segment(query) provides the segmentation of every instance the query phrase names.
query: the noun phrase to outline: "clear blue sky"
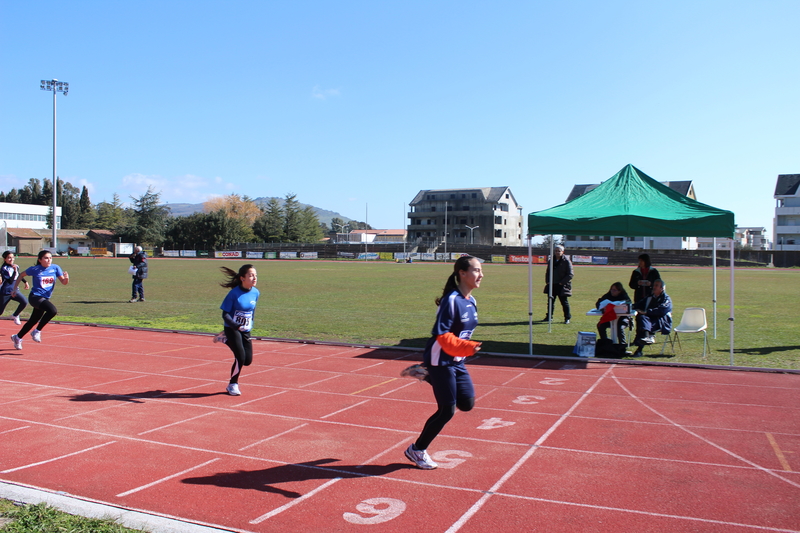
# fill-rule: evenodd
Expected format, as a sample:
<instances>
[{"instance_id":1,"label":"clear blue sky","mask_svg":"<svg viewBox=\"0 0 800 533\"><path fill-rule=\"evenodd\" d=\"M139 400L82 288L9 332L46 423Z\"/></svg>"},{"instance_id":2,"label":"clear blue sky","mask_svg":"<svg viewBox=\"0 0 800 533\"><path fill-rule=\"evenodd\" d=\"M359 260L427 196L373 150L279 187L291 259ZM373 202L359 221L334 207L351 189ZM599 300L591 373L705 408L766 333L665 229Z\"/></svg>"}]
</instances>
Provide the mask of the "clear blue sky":
<instances>
[{"instance_id":1,"label":"clear blue sky","mask_svg":"<svg viewBox=\"0 0 800 533\"><path fill-rule=\"evenodd\" d=\"M775 178L782 173L800 173L800 3L796 1L561 2L395 1L34 1L0 0L0 191L52 176L52 95L38 89L40 80L56 78L70 83L69 95L58 95L58 172L62 179L88 187L93 202L110 200L115 191L127 202L152 184L166 202L202 202L211 195L283 196L292 191L301 201L364 221L381 228L403 227L408 203L420 189L509 185L526 213L563 203L575 183L600 183L629 163L658 180L694 180L699 201L734 211L738 225L772 227Z\"/></svg>"}]
</instances>

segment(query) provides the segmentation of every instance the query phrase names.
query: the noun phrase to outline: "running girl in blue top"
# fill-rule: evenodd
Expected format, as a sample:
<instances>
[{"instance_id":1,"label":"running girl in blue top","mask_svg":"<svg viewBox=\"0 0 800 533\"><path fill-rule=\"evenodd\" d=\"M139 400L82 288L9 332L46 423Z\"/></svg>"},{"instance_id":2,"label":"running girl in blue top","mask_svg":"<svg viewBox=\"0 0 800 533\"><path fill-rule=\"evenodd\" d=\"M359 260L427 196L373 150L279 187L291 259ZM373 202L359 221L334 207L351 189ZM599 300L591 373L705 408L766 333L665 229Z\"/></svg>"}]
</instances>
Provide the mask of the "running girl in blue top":
<instances>
[{"instance_id":1,"label":"running girl in blue top","mask_svg":"<svg viewBox=\"0 0 800 533\"><path fill-rule=\"evenodd\" d=\"M406 457L422 469L434 469L438 466L427 453L427 448L454 415L456 408L462 411L470 411L474 405L475 394L473 383L464 363L465 358L476 354L480 349L481 343L470 340L478 321L476 300L471 296L472 291L480 286L483 275L480 260L471 256L463 256L455 262L453 274L448 278L441 298L435 299L438 309L431 337L424 352L423 365L414 365L404 370L401 375L414 377L429 382L432 386L438 409L426 422L418 439L405 450Z\"/></svg>"},{"instance_id":2,"label":"running girl in blue top","mask_svg":"<svg viewBox=\"0 0 800 533\"><path fill-rule=\"evenodd\" d=\"M52 264L52 255L48 250L43 250L38 253L37 264L28 268L22 272L15 282L11 294L12 298L16 295L18 286L25 276L31 276L33 287L29 296L29 302L34 309L26 323L22 327L18 334L11 336L15 349L22 350L22 338L33 328L31 336L35 342L41 342L41 331L50 320L57 315L57 309L50 301L57 278L63 285L67 285L69 281L69 276L67 272L62 270L60 266ZM38 323L38 327L34 328Z\"/></svg>"},{"instance_id":3,"label":"running girl in blue top","mask_svg":"<svg viewBox=\"0 0 800 533\"><path fill-rule=\"evenodd\" d=\"M2 278L2 285L0 288L0 316L12 299L18 303L17 309L12 315L15 324L21 325L20 313L27 307L28 302L23 294L17 293L13 298L11 295L14 283L19 276L19 267L15 262L15 256L13 252L7 250L2 253L3 263L0 267L0 275ZM24 281L25 289L29 289L28 281Z\"/></svg>"},{"instance_id":4,"label":"running girl in blue top","mask_svg":"<svg viewBox=\"0 0 800 533\"><path fill-rule=\"evenodd\" d=\"M230 380L226 390L230 395L237 396L241 394L238 384L238 380L242 367L250 365L252 361L252 345L250 335L253 325L253 320L256 306L260 293L255 287L257 283L257 273L252 264L245 264L239 269L238 273L226 267L221 267L222 272L227 276L228 280L220 285L231 289L225 298L221 306L224 325L225 342L232 351L235 359L232 367Z\"/></svg>"}]
</instances>

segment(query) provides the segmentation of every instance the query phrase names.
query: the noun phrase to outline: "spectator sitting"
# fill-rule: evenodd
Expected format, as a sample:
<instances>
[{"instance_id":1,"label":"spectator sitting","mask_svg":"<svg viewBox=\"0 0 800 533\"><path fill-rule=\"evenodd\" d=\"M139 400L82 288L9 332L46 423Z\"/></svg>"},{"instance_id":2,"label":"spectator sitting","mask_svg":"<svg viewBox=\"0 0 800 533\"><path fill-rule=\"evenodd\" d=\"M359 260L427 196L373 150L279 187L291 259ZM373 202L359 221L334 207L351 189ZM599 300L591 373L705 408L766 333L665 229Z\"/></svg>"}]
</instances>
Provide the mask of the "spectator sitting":
<instances>
[{"instance_id":1,"label":"spectator sitting","mask_svg":"<svg viewBox=\"0 0 800 533\"><path fill-rule=\"evenodd\" d=\"M608 305L617 305L631 302L631 301L621 282L614 282L611 286L608 292L599 298L596 304L597 309L601 310L602 305L604 309ZM626 344L626 340L625 329L630 325L630 318L626 316L618 318L617 325L617 336L619 344ZM599 333L600 339L608 339L607 332L611 325L611 321L602 321L596 326Z\"/></svg>"},{"instance_id":2,"label":"spectator sitting","mask_svg":"<svg viewBox=\"0 0 800 533\"><path fill-rule=\"evenodd\" d=\"M653 291L652 295L636 302L632 307L637 311L636 320L637 331L634 343L638 347L633 356L637 357L641 356L643 346L655 343L654 334L657 330L664 334L669 334L672 327L671 313L672 309L672 302L665 290L665 284L660 278L652 283Z\"/></svg>"}]
</instances>

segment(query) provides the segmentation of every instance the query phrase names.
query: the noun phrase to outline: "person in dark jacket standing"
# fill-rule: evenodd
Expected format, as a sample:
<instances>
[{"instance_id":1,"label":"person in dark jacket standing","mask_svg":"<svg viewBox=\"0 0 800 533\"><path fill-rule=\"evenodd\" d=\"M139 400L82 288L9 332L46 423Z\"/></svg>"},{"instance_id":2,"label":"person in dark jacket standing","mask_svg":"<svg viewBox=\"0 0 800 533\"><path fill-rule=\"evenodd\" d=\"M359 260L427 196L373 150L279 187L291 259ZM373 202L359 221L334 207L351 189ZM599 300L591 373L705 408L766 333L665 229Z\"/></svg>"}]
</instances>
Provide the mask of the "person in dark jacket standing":
<instances>
[{"instance_id":1,"label":"person in dark jacket standing","mask_svg":"<svg viewBox=\"0 0 800 533\"><path fill-rule=\"evenodd\" d=\"M637 268L633 271L629 283L629 287L634 290L634 303L643 300L653 294L653 282L661 278L657 269L651 267L651 260L649 255L645 253L638 256L639 263Z\"/></svg>"},{"instance_id":2,"label":"person in dark jacket standing","mask_svg":"<svg viewBox=\"0 0 800 533\"><path fill-rule=\"evenodd\" d=\"M132 274L133 281L132 284L132 297L129 303L134 303L138 301L143 302L145 301L143 286L143 280L147 278L148 274L147 257L141 246L136 246L133 253L129 258L135 270Z\"/></svg>"},{"instance_id":3,"label":"person in dark jacket standing","mask_svg":"<svg viewBox=\"0 0 800 533\"><path fill-rule=\"evenodd\" d=\"M554 249L554 256L548 264L545 277L546 283L544 293L549 295L550 272L551 266L553 269L553 281L552 296L548 298L548 309L547 314L543 321L549 321L552 315L555 298L558 297L561 303L564 316L565 324L569 324L571 317L570 307L568 299L571 294L571 281L574 275L572 263L564 254L564 247L558 244Z\"/></svg>"}]
</instances>

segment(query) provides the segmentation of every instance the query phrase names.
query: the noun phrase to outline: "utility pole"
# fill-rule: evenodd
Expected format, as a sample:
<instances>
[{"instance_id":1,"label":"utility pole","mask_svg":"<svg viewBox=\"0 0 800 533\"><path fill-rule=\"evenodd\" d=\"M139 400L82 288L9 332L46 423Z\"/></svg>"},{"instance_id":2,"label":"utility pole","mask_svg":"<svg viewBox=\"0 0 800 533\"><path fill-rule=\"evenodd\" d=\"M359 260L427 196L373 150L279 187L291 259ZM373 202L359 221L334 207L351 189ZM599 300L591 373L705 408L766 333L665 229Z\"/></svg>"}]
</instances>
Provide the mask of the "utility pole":
<instances>
[{"instance_id":1,"label":"utility pole","mask_svg":"<svg viewBox=\"0 0 800 533\"><path fill-rule=\"evenodd\" d=\"M56 141L57 137L56 132L56 96L58 92L62 92L66 97L70 85L66 82L61 82L54 79L52 80L41 80L40 85L40 90L52 91L53 95L53 156L52 209L52 246L54 254L57 250L57 217L56 213L57 203L57 182L56 159Z\"/></svg>"}]
</instances>

